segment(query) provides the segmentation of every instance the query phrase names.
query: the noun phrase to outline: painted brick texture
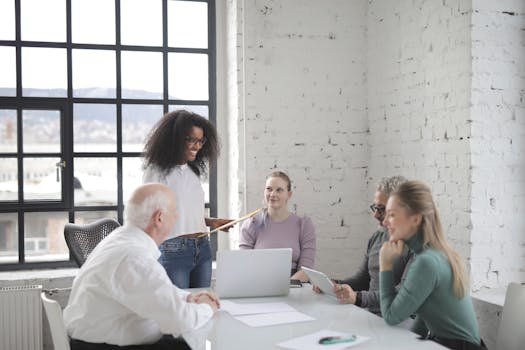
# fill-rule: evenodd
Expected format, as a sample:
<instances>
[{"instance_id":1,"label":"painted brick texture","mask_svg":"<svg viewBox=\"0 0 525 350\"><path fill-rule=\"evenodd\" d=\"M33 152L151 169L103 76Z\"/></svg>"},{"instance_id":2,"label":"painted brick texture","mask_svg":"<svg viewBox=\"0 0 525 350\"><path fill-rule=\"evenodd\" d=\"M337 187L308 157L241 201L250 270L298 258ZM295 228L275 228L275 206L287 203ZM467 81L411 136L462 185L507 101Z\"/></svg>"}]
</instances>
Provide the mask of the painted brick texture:
<instances>
[{"instance_id":1,"label":"painted brick texture","mask_svg":"<svg viewBox=\"0 0 525 350\"><path fill-rule=\"evenodd\" d=\"M312 218L317 230L318 244L317 267L333 276L345 277L354 270L361 259L366 242L376 225L366 209L372 197L375 184L381 177L400 174L423 181L431 186L447 233L453 245L469 263L474 290L503 285L512 280L524 281L525 222L520 216L525 210L524 107L525 89L524 4L522 0L497 2L464 0L324 1L230 0L237 13L237 34L232 36L238 69L229 76L238 90L237 105L230 112L240 114L229 121L236 123L230 147L239 147L231 167L237 185L230 192L232 201L240 201L240 213L261 207L265 175L275 168L288 172L294 182L293 211Z\"/></svg>"},{"instance_id":2,"label":"painted brick texture","mask_svg":"<svg viewBox=\"0 0 525 350\"><path fill-rule=\"evenodd\" d=\"M368 155L366 107L366 68L365 64L366 36L366 1L329 0L260 1L248 0L244 2L244 94L245 120L240 121L245 133L246 210L252 210L261 206L265 177L274 167L289 173L295 186L290 206L292 211L311 217L316 227L318 242L317 267L336 275L347 275L350 267L357 264L362 255L366 237L370 232L371 221L365 214L368 201L366 190Z\"/></svg>"},{"instance_id":3,"label":"painted brick texture","mask_svg":"<svg viewBox=\"0 0 525 350\"><path fill-rule=\"evenodd\" d=\"M472 128L471 147L472 169L472 258L471 265L474 289L503 286L512 281L521 282L525 281L525 221L522 214L525 209L525 2L521 0L513 1L508 0L495 2L485 0L473 1L472 28L472 87L471 108Z\"/></svg>"}]
</instances>

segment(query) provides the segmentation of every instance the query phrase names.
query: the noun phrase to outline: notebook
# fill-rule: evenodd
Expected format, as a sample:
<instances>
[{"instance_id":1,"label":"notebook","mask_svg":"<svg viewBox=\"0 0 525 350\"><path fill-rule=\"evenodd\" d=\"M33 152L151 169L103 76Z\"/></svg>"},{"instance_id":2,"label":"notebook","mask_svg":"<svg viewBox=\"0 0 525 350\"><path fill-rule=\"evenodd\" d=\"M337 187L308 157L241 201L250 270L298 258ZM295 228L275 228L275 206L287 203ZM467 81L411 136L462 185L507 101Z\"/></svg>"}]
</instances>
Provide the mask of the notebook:
<instances>
[{"instance_id":1,"label":"notebook","mask_svg":"<svg viewBox=\"0 0 525 350\"><path fill-rule=\"evenodd\" d=\"M324 273L302 266L301 269L308 275L311 284L316 285L320 288L322 292L328 295L335 296L334 289L333 291L334 286L332 282Z\"/></svg>"},{"instance_id":2,"label":"notebook","mask_svg":"<svg viewBox=\"0 0 525 350\"><path fill-rule=\"evenodd\" d=\"M226 298L259 297L287 295L289 291L292 256L292 248L279 248L274 249L235 250L229 251L221 250L217 252L216 267L216 281L214 290L219 297Z\"/></svg>"}]
</instances>

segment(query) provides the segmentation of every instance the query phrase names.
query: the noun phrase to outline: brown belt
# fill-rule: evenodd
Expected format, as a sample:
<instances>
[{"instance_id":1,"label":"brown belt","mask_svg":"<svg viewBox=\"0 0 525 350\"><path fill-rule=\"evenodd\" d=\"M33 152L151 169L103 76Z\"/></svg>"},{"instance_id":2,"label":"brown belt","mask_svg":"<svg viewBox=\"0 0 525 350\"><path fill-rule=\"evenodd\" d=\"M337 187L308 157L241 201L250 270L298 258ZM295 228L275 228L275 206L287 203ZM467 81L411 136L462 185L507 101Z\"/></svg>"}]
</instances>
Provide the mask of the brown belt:
<instances>
[{"instance_id":1,"label":"brown belt","mask_svg":"<svg viewBox=\"0 0 525 350\"><path fill-rule=\"evenodd\" d=\"M202 235L202 233L192 233L194 234L189 234L178 236L175 238L179 238L192 239L199 238L200 235Z\"/></svg>"}]
</instances>

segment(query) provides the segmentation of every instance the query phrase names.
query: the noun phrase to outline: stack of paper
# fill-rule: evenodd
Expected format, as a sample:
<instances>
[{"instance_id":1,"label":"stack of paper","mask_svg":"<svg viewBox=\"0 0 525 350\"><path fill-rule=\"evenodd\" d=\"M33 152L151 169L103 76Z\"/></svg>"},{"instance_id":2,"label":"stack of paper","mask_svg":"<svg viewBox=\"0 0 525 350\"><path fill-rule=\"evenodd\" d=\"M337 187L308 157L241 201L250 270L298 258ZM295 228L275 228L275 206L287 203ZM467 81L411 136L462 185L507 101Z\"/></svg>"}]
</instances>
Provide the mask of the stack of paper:
<instances>
[{"instance_id":1,"label":"stack of paper","mask_svg":"<svg viewBox=\"0 0 525 350\"><path fill-rule=\"evenodd\" d=\"M307 321L314 320L314 318L300 312L283 302L269 303L240 304L228 300L221 300L221 309L231 314L233 317L251 327L257 327L281 324Z\"/></svg>"}]
</instances>

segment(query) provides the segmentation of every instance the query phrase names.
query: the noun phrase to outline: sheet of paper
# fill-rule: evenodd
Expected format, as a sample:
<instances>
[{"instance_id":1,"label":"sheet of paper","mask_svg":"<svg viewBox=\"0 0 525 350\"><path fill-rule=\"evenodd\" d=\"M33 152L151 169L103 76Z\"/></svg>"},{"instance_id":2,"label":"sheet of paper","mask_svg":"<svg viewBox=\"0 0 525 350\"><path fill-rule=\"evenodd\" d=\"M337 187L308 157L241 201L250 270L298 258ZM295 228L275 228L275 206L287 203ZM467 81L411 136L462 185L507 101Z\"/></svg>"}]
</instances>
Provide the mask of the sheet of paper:
<instances>
[{"instance_id":1,"label":"sheet of paper","mask_svg":"<svg viewBox=\"0 0 525 350\"><path fill-rule=\"evenodd\" d=\"M314 318L305 314L295 311L288 312L278 312L262 314L258 314L239 316L234 317L240 321L251 327L258 327L275 325L289 323L301 322L315 320Z\"/></svg>"},{"instance_id":2,"label":"sheet of paper","mask_svg":"<svg viewBox=\"0 0 525 350\"><path fill-rule=\"evenodd\" d=\"M246 304L236 303L232 301L226 300L221 300L221 309L229 313L233 316L243 315L258 314L269 313L284 312L297 311L292 307L284 302L264 303L254 303Z\"/></svg>"},{"instance_id":3,"label":"sheet of paper","mask_svg":"<svg viewBox=\"0 0 525 350\"><path fill-rule=\"evenodd\" d=\"M306 349L317 350L325 349L336 350L344 349L355 346L368 340L369 340L369 337L358 336L357 335L355 341L342 343L325 345L319 344L319 340L322 338L332 336L339 336L345 338L351 337L351 334L328 330L321 330L314 333L299 337L288 340L277 344L277 346L287 349L300 350Z\"/></svg>"}]
</instances>

